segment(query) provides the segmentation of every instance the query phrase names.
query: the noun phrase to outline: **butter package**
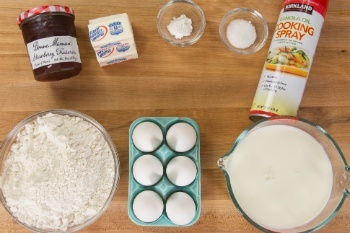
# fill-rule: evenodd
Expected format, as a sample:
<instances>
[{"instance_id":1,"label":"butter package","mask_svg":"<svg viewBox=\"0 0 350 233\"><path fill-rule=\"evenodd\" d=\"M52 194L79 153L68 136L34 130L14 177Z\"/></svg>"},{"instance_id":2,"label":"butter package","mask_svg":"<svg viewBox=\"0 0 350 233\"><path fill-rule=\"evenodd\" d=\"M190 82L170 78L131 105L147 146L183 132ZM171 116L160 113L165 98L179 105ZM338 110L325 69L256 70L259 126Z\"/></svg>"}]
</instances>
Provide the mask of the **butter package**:
<instances>
[{"instance_id":1,"label":"butter package","mask_svg":"<svg viewBox=\"0 0 350 233\"><path fill-rule=\"evenodd\" d=\"M95 51L97 59L101 66L104 66L129 60L138 58L136 46L134 39L131 24L128 15L125 13L122 14L114 15L91 20L89 20L89 35L92 46Z\"/></svg>"},{"instance_id":2,"label":"butter package","mask_svg":"<svg viewBox=\"0 0 350 233\"><path fill-rule=\"evenodd\" d=\"M120 42L120 41L113 43L108 43L107 45L103 46L98 50L95 50L97 59L99 61L104 58L107 58L119 56L123 56L127 53L130 53L137 54L135 42L130 40L126 40L128 41L124 41Z\"/></svg>"},{"instance_id":3,"label":"butter package","mask_svg":"<svg viewBox=\"0 0 350 233\"><path fill-rule=\"evenodd\" d=\"M110 65L122 62L131 60L139 58L137 53L127 53L129 54L125 54L122 56L115 56L110 58L106 58L98 59L99 63L101 67Z\"/></svg>"}]
</instances>

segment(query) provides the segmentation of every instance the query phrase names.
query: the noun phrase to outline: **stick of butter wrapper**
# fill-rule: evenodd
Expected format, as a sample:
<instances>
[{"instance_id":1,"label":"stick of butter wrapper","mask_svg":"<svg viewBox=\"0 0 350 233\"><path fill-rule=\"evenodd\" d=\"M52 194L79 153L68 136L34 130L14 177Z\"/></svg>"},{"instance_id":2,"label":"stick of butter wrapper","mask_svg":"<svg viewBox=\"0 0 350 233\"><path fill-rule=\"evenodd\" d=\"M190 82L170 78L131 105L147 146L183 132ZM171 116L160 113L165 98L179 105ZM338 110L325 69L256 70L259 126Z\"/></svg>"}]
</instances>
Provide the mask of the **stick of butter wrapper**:
<instances>
[{"instance_id":1,"label":"stick of butter wrapper","mask_svg":"<svg viewBox=\"0 0 350 233\"><path fill-rule=\"evenodd\" d=\"M109 65L133 59L137 59L138 55L131 25L128 15L125 13L121 14L108 16L91 20L89 20L89 35L92 46L95 51L97 60L101 66Z\"/></svg>"}]
</instances>

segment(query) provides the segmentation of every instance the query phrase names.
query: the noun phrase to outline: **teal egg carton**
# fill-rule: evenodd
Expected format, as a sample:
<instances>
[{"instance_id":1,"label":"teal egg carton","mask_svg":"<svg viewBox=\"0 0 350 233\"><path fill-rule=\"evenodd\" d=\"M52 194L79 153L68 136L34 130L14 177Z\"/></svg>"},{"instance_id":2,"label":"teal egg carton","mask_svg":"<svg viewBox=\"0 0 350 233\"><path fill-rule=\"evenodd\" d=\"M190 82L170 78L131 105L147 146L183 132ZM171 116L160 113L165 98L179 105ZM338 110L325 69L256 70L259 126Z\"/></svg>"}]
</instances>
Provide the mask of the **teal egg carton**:
<instances>
[{"instance_id":1,"label":"teal egg carton","mask_svg":"<svg viewBox=\"0 0 350 233\"><path fill-rule=\"evenodd\" d=\"M136 224L142 226L157 226L161 227L190 226L194 224L200 217L201 205L201 178L200 155L200 133L199 128L196 122L190 118L174 117L143 117L135 120L131 125L129 131L129 177L128 200L128 214L130 219ZM179 191L184 192L191 196L196 206L195 216L192 221L185 225L178 225L174 223L167 217L166 210L166 202L170 195ZM133 201L138 194L146 190L150 190L155 192L163 199L164 207L161 217L153 222L143 222L136 217L133 211ZM163 177L155 185L149 186L144 186L138 183L133 176L133 164L138 158L146 154L151 154L157 157L161 162L163 166ZM163 141L159 148L152 152L143 152L134 146L132 138L132 134L136 126L143 122L152 122L158 125L162 131L163 135ZM166 174L166 166L170 160L177 156L185 156L191 159L195 164L197 168L197 174L195 180L187 186L177 186L171 183ZM186 152L177 152L173 150L167 145L166 136L168 129L173 125L181 122L188 123L195 129L197 137L195 145L193 148Z\"/></svg>"}]
</instances>

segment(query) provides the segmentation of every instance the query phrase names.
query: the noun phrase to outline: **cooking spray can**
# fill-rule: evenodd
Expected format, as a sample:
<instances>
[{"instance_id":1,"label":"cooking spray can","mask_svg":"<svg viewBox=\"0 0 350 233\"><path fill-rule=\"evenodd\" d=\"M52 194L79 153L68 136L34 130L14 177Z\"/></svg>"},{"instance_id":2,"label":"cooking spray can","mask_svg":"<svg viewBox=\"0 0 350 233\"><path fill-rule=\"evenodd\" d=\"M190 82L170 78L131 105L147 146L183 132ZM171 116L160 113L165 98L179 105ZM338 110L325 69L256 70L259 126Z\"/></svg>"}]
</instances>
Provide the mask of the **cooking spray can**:
<instances>
[{"instance_id":1,"label":"cooking spray can","mask_svg":"<svg viewBox=\"0 0 350 233\"><path fill-rule=\"evenodd\" d=\"M254 121L267 117L278 115L296 116L303 94L316 48L323 24L328 5L329 0L285 0L282 7L268 53L260 79L250 112L250 119Z\"/></svg>"}]
</instances>

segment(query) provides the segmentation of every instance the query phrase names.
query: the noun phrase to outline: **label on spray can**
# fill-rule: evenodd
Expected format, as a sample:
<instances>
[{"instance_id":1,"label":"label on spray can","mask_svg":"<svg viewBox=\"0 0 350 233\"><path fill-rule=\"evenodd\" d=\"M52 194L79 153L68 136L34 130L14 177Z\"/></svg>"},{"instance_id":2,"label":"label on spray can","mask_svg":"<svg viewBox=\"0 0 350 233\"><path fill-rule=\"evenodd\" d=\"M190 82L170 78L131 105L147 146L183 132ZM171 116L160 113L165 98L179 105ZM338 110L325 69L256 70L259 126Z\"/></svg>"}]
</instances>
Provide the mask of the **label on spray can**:
<instances>
[{"instance_id":1,"label":"label on spray can","mask_svg":"<svg viewBox=\"0 0 350 233\"><path fill-rule=\"evenodd\" d=\"M264 66L253 102L250 112L250 119L254 120L259 118L280 115L296 116L303 94L316 48L323 24L326 11L326 6L315 0L286 0L282 7Z\"/></svg>"}]
</instances>

